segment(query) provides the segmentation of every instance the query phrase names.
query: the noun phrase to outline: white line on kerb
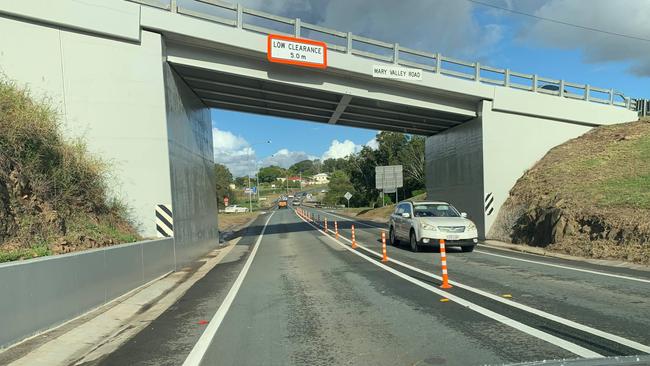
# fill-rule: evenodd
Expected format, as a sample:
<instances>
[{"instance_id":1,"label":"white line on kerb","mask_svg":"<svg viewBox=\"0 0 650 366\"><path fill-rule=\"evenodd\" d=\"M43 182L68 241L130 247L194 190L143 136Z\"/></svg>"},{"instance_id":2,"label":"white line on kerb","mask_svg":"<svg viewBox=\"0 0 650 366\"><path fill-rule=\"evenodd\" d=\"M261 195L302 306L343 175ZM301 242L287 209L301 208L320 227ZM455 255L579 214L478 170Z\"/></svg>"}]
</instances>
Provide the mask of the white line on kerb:
<instances>
[{"instance_id":1,"label":"white line on kerb","mask_svg":"<svg viewBox=\"0 0 650 366\"><path fill-rule=\"evenodd\" d=\"M650 353L650 346L645 345L626 338L602 331L598 329L569 320L531 307L487 292L470 286L458 283L454 281L448 281L453 285L502 303L556 322L600 337L629 347L646 353ZM392 258L389 258L390 261L403 267L438 280L442 280L442 278L434 274ZM362 245L357 241L357 246L362 249L378 257L382 257L381 253L373 251ZM352 241L342 236L339 237L348 242Z\"/></svg>"},{"instance_id":2,"label":"white line on kerb","mask_svg":"<svg viewBox=\"0 0 650 366\"><path fill-rule=\"evenodd\" d=\"M259 236L244 266L223 301L199 339L187 357L183 364L185 366L199 366L214 337L234 300L239 290L255 256L268 224L275 211L267 219Z\"/></svg>"},{"instance_id":3,"label":"white line on kerb","mask_svg":"<svg viewBox=\"0 0 650 366\"><path fill-rule=\"evenodd\" d=\"M481 250L477 250L474 252L513 260L558 268L575 271L593 274L634 281L646 283L650 283L650 280L641 278L622 275L613 274L605 272L583 269L575 267L555 264L532 260L516 257L486 252ZM319 211L337 217L369 227L379 229L385 230L385 228L379 227L354 220L350 218L334 214L334 213L323 211ZM483 244L479 244L492 249L493 247Z\"/></svg>"},{"instance_id":4,"label":"white line on kerb","mask_svg":"<svg viewBox=\"0 0 650 366\"><path fill-rule=\"evenodd\" d=\"M366 255L361 253L342 243L319 228L303 218L299 217L305 222L310 225L336 243L351 252L365 259L369 262L403 279L440 296L442 296L458 304L492 319L542 340L560 347L581 357L588 358L596 358L604 356L591 350L539 330L478 305L443 290L437 288L407 275L395 269L374 260ZM374 252L364 248L364 249L375 254ZM361 249L363 247L356 243Z\"/></svg>"},{"instance_id":5,"label":"white line on kerb","mask_svg":"<svg viewBox=\"0 0 650 366\"><path fill-rule=\"evenodd\" d=\"M650 280L634 277L622 275L612 274L604 272L590 270L567 266L526 259L487 252L480 250L475 251L482 254L488 255L510 259L512 259L524 262L531 263L553 267L571 270L593 274L623 279L628 280L641 282L646 283L650 283Z\"/></svg>"}]
</instances>

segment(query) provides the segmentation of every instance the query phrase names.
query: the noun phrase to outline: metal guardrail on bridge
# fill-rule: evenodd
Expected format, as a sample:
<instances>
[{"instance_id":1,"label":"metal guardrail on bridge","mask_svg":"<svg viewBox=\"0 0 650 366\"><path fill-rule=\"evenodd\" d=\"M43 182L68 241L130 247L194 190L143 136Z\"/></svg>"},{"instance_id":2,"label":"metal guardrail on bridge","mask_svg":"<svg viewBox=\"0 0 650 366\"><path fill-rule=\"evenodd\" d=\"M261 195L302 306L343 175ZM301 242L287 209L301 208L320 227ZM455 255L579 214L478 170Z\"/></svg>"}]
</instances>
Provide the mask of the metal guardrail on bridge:
<instances>
[{"instance_id":1,"label":"metal guardrail on bridge","mask_svg":"<svg viewBox=\"0 0 650 366\"><path fill-rule=\"evenodd\" d=\"M389 43L304 22L300 18L293 19L275 15L219 0L194 0L190 2L181 0L126 0L209 21L264 34L283 34L320 40L325 42L331 50L383 61L405 66L419 68L430 72L482 83L580 100L623 107L641 112L640 101L626 96L621 92L609 89L595 87L588 84L580 84L502 69L456 59L436 53L425 52L401 46L397 43ZM207 12L190 9L185 5L189 3L206 6L212 11ZM268 28L272 24L281 29ZM247 22L246 18L254 20Z\"/></svg>"}]
</instances>

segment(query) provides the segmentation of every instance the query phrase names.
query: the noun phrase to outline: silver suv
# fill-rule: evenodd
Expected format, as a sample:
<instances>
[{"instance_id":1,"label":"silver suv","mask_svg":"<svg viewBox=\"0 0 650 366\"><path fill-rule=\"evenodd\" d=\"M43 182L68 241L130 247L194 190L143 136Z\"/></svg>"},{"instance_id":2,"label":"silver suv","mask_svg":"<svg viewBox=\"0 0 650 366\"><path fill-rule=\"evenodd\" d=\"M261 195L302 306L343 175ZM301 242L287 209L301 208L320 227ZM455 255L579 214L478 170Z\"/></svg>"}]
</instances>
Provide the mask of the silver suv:
<instances>
[{"instance_id":1,"label":"silver suv","mask_svg":"<svg viewBox=\"0 0 650 366\"><path fill-rule=\"evenodd\" d=\"M415 253L424 245L439 246L439 239L444 239L447 246L460 246L463 252L472 252L478 241L478 234L476 226L472 221L468 219L466 213L461 213L449 203L433 201L402 201L397 204L395 210L391 215L389 221L389 240L392 245L399 245L400 241L408 242Z\"/></svg>"}]
</instances>

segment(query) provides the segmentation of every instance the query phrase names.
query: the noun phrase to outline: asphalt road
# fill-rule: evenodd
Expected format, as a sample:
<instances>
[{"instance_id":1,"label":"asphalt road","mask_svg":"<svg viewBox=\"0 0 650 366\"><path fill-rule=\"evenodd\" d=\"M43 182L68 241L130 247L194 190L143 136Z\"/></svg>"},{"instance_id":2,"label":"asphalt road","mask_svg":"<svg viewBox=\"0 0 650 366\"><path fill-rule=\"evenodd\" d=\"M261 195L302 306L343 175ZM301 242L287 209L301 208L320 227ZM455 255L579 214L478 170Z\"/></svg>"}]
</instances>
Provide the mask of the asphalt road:
<instances>
[{"instance_id":1,"label":"asphalt road","mask_svg":"<svg viewBox=\"0 0 650 366\"><path fill-rule=\"evenodd\" d=\"M404 247L388 247L389 263L379 262L381 228L372 223L355 223L357 241L365 248L349 249L351 220L313 209L314 214L338 220L341 239L337 240L287 209L261 216L246 232L234 250L178 302L120 349L98 362L104 365L179 365L197 359L203 365L495 365L530 361L569 358L646 354L650 349L650 273L542 257L480 247L474 253L463 253L452 248L448 249L448 265L453 289L439 290L440 260L437 249L414 254Z\"/></svg>"}]
</instances>

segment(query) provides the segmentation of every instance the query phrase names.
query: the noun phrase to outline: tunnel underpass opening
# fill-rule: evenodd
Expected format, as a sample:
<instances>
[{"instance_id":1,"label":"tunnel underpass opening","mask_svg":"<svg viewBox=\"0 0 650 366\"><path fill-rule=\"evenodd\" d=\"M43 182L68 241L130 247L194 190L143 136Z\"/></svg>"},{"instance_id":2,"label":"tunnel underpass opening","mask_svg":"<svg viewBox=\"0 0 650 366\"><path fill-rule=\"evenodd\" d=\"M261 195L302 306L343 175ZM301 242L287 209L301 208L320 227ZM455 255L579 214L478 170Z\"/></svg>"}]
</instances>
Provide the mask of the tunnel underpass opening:
<instances>
[{"instance_id":1,"label":"tunnel underpass opening","mask_svg":"<svg viewBox=\"0 0 650 366\"><path fill-rule=\"evenodd\" d=\"M474 117L402 104L297 86L270 80L264 80L210 70L200 69L185 65L171 63L172 67L181 77L204 104L209 107L293 119L304 120L327 124L336 124L345 126L429 136L439 133L468 121Z\"/></svg>"}]
</instances>

